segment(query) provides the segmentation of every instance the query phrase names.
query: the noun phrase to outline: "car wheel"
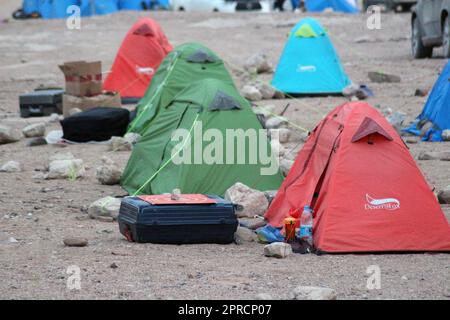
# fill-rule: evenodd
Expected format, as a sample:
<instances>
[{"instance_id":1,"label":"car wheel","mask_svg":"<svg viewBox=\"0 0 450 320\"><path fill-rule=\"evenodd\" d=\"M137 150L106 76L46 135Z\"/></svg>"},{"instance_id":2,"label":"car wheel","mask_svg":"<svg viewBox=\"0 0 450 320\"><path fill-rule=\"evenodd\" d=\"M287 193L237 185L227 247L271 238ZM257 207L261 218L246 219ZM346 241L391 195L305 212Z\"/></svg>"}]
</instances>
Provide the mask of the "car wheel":
<instances>
[{"instance_id":1,"label":"car wheel","mask_svg":"<svg viewBox=\"0 0 450 320\"><path fill-rule=\"evenodd\" d=\"M415 17L412 23L412 34L411 39L412 53L414 58L416 59L420 59L432 56L432 52L433 48L431 47L425 47L423 44L422 40L422 36L418 19L416 18Z\"/></svg>"},{"instance_id":2,"label":"car wheel","mask_svg":"<svg viewBox=\"0 0 450 320\"><path fill-rule=\"evenodd\" d=\"M446 58L450 58L450 17L447 16L444 21L443 30L443 45L444 55Z\"/></svg>"}]
</instances>

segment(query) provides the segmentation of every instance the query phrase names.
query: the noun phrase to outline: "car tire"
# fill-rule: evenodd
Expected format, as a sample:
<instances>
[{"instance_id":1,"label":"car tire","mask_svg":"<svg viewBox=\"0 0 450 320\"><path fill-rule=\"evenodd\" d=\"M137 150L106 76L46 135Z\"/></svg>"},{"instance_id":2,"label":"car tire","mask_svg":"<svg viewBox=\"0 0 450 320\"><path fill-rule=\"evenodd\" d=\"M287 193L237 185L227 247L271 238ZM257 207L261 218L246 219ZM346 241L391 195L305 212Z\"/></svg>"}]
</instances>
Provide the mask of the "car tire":
<instances>
[{"instance_id":1,"label":"car tire","mask_svg":"<svg viewBox=\"0 0 450 320\"><path fill-rule=\"evenodd\" d=\"M444 57L446 58L450 58L450 17L448 16L447 16L444 21L443 26L443 45Z\"/></svg>"},{"instance_id":2,"label":"car tire","mask_svg":"<svg viewBox=\"0 0 450 320\"><path fill-rule=\"evenodd\" d=\"M412 27L411 44L413 57L416 59L421 59L429 57L433 56L432 55L433 48L431 47L425 47L422 41L422 34L420 28L419 22L417 18L413 18L415 19L412 22Z\"/></svg>"}]
</instances>

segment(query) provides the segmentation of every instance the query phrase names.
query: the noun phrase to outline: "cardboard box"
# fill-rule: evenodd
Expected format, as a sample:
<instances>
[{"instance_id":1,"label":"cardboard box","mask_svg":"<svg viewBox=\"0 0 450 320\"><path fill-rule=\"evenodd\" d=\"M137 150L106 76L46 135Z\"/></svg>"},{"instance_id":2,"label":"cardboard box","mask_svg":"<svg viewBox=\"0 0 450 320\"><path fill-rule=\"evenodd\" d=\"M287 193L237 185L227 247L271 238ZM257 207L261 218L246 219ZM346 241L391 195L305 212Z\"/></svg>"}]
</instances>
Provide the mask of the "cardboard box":
<instances>
[{"instance_id":1,"label":"cardboard box","mask_svg":"<svg viewBox=\"0 0 450 320\"><path fill-rule=\"evenodd\" d=\"M59 66L65 77L66 87L66 94L79 97L100 95L102 91L102 72L101 61L90 62L82 61L75 61L73 62L67 62Z\"/></svg>"},{"instance_id":2,"label":"cardboard box","mask_svg":"<svg viewBox=\"0 0 450 320\"><path fill-rule=\"evenodd\" d=\"M66 94L63 95L63 114L65 117L70 115L70 109L77 108L83 111L96 107L121 107L121 98L119 93L106 92L97 96L89 97L78 97Z\"/></svg>"}]
</instances>

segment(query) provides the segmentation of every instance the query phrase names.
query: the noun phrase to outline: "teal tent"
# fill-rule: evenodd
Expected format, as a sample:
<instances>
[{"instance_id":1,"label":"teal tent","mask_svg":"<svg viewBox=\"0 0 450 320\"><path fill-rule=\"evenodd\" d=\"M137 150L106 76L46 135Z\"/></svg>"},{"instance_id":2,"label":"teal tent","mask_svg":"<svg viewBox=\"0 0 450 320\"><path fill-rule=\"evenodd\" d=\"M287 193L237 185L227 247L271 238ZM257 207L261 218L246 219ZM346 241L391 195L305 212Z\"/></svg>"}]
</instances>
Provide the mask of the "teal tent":
<instances>
[{"instance_id":1,"label":"teal tent","mask_svg":"<svg viewBox=\"0 0 450 320\"><path fill-rule=\"evenodd\" d=\"M289 36L272 81L272 85L278 90L290 94L333 94L342 93L342 90L351 83L342 66L335 50L324 28L313 18L305 18L298 23L292 30Z\"/></svg>"}]
</instances>

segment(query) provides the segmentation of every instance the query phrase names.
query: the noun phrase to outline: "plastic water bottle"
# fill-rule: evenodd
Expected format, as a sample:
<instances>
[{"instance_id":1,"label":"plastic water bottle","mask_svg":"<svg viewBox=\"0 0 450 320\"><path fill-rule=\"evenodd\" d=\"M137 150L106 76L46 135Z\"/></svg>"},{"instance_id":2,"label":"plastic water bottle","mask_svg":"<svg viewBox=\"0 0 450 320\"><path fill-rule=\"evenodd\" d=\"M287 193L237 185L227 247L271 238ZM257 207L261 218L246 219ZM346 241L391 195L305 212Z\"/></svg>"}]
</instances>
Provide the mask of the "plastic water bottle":
<instances>
[{"instance_id":1,"label":"plastic water bottle","mask_svg":"<svg viewBox=\"0 0 450 320\"><path fill-rule=\"evenodd\" d=\"M300 239L306 241L312 248L313 244L313 237L312 233L313 227L313 217L312 210L309 206L305 206L302 214L300 218Z\"/></svg>"}]
</instances>

